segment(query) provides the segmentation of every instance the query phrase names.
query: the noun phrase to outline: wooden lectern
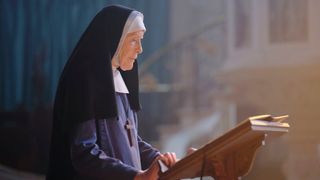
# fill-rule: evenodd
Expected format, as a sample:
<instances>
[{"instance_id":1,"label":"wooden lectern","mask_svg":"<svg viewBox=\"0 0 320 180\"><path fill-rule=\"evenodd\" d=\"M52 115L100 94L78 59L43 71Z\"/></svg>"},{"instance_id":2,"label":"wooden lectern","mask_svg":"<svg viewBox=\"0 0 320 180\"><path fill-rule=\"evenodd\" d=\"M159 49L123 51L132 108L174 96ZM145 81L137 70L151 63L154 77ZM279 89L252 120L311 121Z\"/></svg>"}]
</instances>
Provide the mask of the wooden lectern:
<instances>
[{"instance_id":1,"label":"wooden lectern","mask_svg":"<svg viewBox=\"0 0 320 180\"><path fill-rule=\"evenodd\" d=\"M251 169L256 152L260 146L265 144L265 138L282 134L288 132L289 124L281 122L289 116L274 117L267 115L260 116L251 117L237 125L237 126L215 140L212 141L205 145L201 148L177 162L177 163L168 170L160 174L160 180L174 180L186 178L192 178L206 176L212 176L216 180L237 180L246 175Z\"/></svg>"}]
</instances>

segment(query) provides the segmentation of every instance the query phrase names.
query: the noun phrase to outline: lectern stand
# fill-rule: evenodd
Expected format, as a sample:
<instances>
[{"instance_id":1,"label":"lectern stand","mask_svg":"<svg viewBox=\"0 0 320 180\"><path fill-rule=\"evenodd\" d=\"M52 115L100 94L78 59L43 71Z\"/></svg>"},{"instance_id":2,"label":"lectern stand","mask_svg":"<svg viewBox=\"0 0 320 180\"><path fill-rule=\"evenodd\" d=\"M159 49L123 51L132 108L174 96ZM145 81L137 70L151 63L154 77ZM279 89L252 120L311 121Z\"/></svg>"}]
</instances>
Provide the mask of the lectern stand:
<instances>
[{"instance_id":1,"label":"lectern stand","mask_svg":"<svg viewBox=\"0 0 320 180\"><path fill-rule=\"evenodd\" d=\"M282 119L277 117L274 118L269 115L262 116L257 116L244 121L234 128L215 140L212 141L205 145L201 148L177 162L175 165L165 172L160 175L160 180L173 180L187 178L193 178L203 176L212 176L216 180L237 180L246 175L251 169L257 149L265 143L265 138L282 134L288 132L289 127L289 123L281 123Z\"/></svg>"}]
</instances>

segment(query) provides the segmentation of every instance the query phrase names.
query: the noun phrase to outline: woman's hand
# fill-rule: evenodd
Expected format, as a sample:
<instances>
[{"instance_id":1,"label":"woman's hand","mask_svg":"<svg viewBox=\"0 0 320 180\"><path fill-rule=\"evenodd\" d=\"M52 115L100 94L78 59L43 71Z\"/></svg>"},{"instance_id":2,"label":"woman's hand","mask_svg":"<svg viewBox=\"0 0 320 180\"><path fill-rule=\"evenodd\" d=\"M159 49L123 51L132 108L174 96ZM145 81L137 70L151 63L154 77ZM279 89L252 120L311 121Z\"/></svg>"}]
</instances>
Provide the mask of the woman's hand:
<instances>
[{"instance_id":1,"label":"woman's hand","mask_svg":"<svg viewBox=\"0 0 320 180\"><path fill-rule=\"evenodd\" d=\"M191 147L187 149L187 155L189 155L196 151L198 149Z\"/></svg>"},{"instance_id":2,"label":"woman's hand","mask_svg":"<svg viewBox=\"0 0 320 180\"><path fill-rule=\"evenodd\" d=\"M160 156L160 160L169 168L173 166L177 161L176 154L173 152L168 152L164 154L161 154Z\"/></svg>"},{"instance_id":3,"label":"woman's hand","mask_svg":"<svg viewBox=\"0 0 320 180\"><path fill-rule=\"evenodd\" d=\"M137 175L135 176L134 180L157 180L159 177L159 172L160 168L158 162L158 160L160 160L168 167L172 167L176 162L176 157L175 153L167 152L169 153L161 154L155 159L147 170L143 171L139 171Z\"/></svg>"}]
</instances>

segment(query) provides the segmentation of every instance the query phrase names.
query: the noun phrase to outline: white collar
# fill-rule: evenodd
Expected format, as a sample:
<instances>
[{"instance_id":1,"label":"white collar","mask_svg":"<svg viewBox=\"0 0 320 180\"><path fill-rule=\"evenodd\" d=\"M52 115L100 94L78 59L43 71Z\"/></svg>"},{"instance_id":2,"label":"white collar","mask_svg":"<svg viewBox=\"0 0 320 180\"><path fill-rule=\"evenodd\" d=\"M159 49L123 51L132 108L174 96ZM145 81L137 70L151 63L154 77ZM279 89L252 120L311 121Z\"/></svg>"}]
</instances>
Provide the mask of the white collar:
<instances>
[{"instance_id":1,"label":"white collar","mask_svg":"<svg viewBox=\"0 0 320 180\"><path fill-rule=\"evenodd\" d=\"M125 93L129 94L129 92L122 77L120 72L116 69L114 70L113 71L113 75L114 83L115 91L121 93Z\"/></svg>"}]
</instances>

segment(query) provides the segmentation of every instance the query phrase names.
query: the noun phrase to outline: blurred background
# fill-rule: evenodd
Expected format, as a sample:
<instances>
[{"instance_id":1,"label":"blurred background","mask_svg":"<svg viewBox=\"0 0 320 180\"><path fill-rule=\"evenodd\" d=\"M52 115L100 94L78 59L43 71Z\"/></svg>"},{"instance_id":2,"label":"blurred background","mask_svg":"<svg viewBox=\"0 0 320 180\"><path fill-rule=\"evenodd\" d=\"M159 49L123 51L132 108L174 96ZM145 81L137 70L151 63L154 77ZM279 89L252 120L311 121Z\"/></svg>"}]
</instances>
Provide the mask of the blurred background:
<instances>
[{"instance_id":1,"label":"blurred background","mask_svg":"<svg viewBox=\"0 0 320 180\"><path fill-rule=\"evenodd\" d=\"M320 0L312 0L169 0L153 1L145 0L0 0L0 171L0 179L44 179L48 159L52 114L52 106L59 76L67 59L81 35L95 14L106 5L119 4L132 7L144 13L147 30L143 42L144 51L138 61L140 69L140 89L143 110L139 114L139 132L144 139L163 151L175 151L180 159L185 155L186 150L190 145L197 148L221 135L249 116L264 114L280 115L289 114L290 132L259 149L251 173L242 179L251 180L315 180L320 178L320 24Z\"/></svg>"}]
</instances>

